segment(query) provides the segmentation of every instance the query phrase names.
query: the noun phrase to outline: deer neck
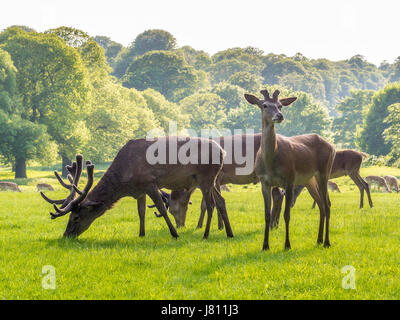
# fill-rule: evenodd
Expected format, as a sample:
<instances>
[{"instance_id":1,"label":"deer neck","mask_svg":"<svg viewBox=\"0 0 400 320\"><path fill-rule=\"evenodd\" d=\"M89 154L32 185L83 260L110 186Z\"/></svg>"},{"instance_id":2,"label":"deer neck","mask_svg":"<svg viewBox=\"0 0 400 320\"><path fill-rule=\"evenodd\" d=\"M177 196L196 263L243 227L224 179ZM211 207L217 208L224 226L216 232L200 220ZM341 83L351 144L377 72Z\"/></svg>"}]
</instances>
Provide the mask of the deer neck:
<instances>
[{"instance_id":1,"label":"deer neck","mask_svg":"<svg viewBox=\"0 0 400 320\"><path fill-rule=\"evenodd\" d=\"M120 199L125 196L121 186L120 180L118 175L108 170L93 189L88 195L85 201L89 204L92 203L100 203L99 207L97 207L95 215L99 216L109 209Z\"/></svg>"},{"instance_id":2,"label":"deer neck","mask_svg":"<svg viewBox=\"0 0 400 320\"><path fill-rule=\"evenodd\" d=\"M264 162L268 164L268 163L272 163L276 153L277 149L277 141L276 137L275 124L273 123L269 123L263 122L262 128L261 149L262 157Z\"/></svg>"}]
</instances>

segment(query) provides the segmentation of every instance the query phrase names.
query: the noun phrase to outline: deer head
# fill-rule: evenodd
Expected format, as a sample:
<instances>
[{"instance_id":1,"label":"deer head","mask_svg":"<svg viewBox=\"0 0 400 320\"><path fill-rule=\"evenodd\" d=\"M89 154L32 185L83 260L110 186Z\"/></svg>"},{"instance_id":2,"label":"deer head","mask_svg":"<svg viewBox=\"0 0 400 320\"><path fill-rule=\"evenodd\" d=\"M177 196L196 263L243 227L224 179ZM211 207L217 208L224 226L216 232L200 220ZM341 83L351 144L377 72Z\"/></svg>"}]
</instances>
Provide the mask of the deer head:
<instances>
[{"instance_id":1,"label":"deer head","mask_svg":"<svg viewBox=\"0 0 400 320\"><path fill-rule=\"evenodd\" d=\"M251 104L257 105L261 109L262 113L262 118L263 122L268 123L278 123L283 122L284 118L281 112L282 106L287 106L293 103L298 97L293 97L281 99L278 99L280 92L279 90L275 90L271 99L267 89L259 91L264 97L263 101L259 99L253 95L249 94L244 95L247 101Z\"/></svg>"},{"instance_id":2,"label":"deer head","mask_svg":"<svg viewBox=\"0 0 400 320\"><path fill-rule=\"evenodd\" d=\"M89 192L93 184L94 178L94 165L90 161L86 161L87 179L86 185L82 192L77 187L82 173L83 163L83 157L80 155L76 155L76 162L73 162L71 166L66 167L69 172L68 179L70 184L65 183L56 170L54 173L61 185L71 191L67 198L60 200L52 200L45 196L44 192L40 192L41 195L45 200L53 205L56 212L54 213L50 213L52 220L70 213L69 221L65 232L64 233L64 237L71 237L78 236L86 230L97 217L97 215L93 213L94 208L100 204L91 201L86 199ZM59 207L56 205L62 205Z\"/></svg>"}]
</instances>

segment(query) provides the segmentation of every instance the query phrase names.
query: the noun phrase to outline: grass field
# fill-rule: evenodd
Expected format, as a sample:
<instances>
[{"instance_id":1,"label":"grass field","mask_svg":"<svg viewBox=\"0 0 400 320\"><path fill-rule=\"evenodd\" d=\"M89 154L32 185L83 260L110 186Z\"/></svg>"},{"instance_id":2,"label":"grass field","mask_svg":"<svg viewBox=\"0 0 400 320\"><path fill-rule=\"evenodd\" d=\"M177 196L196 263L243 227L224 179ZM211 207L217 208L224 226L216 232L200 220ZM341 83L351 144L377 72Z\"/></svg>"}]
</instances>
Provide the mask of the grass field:
<instances>
[{"instance_id":1,"label":"grass field","mask_svg":"<svg viewBox=\"0 0 400 320\"><path fill-rule=\"evenodd\" d=\"M232 192L223 194L226 200L229 215L235 237L227 239L224 231L217 231L215 213L209 240L202 240L202 230L195 230L199 212L201 196L197 190L188 213L187 227L179 230L179 240L173 240L163 219L157 219L149 208L146 219L146 237L138 238L139 224L135 199L123 198L115 207L100 218L79 238L74 240L61 239L67 222L67 216L53 221L49 217L50 205L41 199L35 188L36 182L49 182L58 187L56 192L46 192L52 199L65 195L50 172L36 169L28 171L29 179L18 181L23 193L0 192L0 299L371 299L400 299L400 208L400 194L372 193L375 208L358 209L360 193L348 178L335 179L343 194L332 193L331 234L331 248L316 247L319 216L318 211L310 209L312 201L305 191L299 199L291 214L291 251L284 251L284 229L282 223L270 236L270 251L262 252L264 220L260 185L242 186L231 186ZM42 289L42 268L46 265L54 266L56 273L56 290ZM356 289L342 289L342 267L352 265L356 272ZM373 174L392 174L400 177L399 168L362 168L362 176ZM0 169L0 180L11 181L12 174L5 169Z\"/></svg>"}]
</instances>

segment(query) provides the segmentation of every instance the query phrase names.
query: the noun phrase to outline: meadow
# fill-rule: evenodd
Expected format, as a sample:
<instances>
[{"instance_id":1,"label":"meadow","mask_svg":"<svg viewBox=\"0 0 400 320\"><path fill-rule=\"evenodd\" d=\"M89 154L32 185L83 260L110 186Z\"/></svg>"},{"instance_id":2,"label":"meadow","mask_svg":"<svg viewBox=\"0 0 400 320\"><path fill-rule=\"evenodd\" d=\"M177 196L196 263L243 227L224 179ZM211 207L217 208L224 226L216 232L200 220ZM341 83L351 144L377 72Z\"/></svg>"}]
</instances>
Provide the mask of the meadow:
<instances>
[{"instance_id":1,"label":"meadow","mask_svg":"<svg viewBox=\"0 0 400 320\"><path fill-rule=\"evenodd\" d=\"M34 189L37 182L47 182L56 187L56 191L45 193L52 198L62 198L66 193L58 184L50 170L30 168L27 179L15 181L21 186L23 193L0 192L0 299L374 299L400 299L400 235L400 223L399 214L400 194L372 193L374 208L359 209L359 191L348 177L335 179L343 193L331 193L332 206L331 221L331 249L316 246L319 216L318 210L311 210L312 201L306 191L300 196L291 214L291 251L284 251L284 231L282 218L278 230L271 231L269 252L262 252L264 225L263 202L259 185L230 186L232 192L223 192L235 238L227 239L224 231L218 231L215 212L209 240L202 240L203 230L195 230L200 209L201 193L197 190L192 199L193 205L189 207L186 227L178 230L179 240L172 239L164 220L155 217L151 208L146 211L146 237L139 238L139 221L135 200L127 197L119 202L77 239L62 239L68 217L51 220L49 214L52 208ZM53 290L42 288L42 268L47 265L55 266L57 287ZM348 265L355 267L356 285L354 289L342 289L342 268ZM362 168L361 176L391 174L400 177L400 169L384 167ZM12 173L6 168L0 168L0 181L12 181ZM96 179L100 177L105 167L100 166L101 171L96 171Z\"/></svg>"}]
</instances>

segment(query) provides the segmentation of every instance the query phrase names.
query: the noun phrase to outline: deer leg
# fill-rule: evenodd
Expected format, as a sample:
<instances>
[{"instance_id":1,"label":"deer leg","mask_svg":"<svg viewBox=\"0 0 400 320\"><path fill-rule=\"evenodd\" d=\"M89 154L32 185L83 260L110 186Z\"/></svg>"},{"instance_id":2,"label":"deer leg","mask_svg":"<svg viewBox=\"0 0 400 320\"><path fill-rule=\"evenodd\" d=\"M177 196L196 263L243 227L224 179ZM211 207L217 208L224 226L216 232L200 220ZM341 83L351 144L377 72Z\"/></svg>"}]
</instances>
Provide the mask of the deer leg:
<instances>
[{"instance_id":1,"label":"deer leg","mask_svg":"<svg viewBox=\"0 0 400 320\"><path fill-rule=\"evenodd\" d=\"M315 177L313 177L306 186L310 194L319 207L320 213L320 221L317 242L318 245L323 243L323 233L325 218L324 214L322 201L320 197L320 192L319 194L318 186L316 182Z\"/></svg>"},{"instance_id":2,"label":"deer leg","mask_svg":"<svg viewBox=\"0 0 400 320\"><path fill-rule=\"evenodd\" d=\"M330 210L330 203L328 190L327 186L328 178L324 176L320 176L318 180L318 186L319 188L321 201L323 205L325 220L325 237L324 246L325 248L330 247L329 232Z\"/></svg>"},{"instance_id":3,"label":"deer leg","mask_svg":"<svg viewBox=\"0 0 400 320\"><path fill-rule=\"evenodd\" d=\"M271 215L271 186L267 185L265 182L261 181L263 198L264 198L265 219L265 230L263 246L263 250L269 250L269 234Z\"/></svg>"},{"instance_id":4,"label":"deer leg","mask_svg":"<svg viewBox=\"0 0 400 320\"><path fill-rule=\"evenodd\" d=\"M140 228L139 237L141 237L145 236L145 220L146 202L146 196L145 194L137 198L137 205L140 222Z\"/></svg>"},{"instance_id":5,"label":"deer leg","mask_svg":"<svg viewBox=\"0 0 400 320\"><path fill-rule=\"evenodd\" d=\"M352 175L354 174L348 176L350 176L350 177L359 189L360 193L360 209L363 208L364 193L365 185L358 179L357 175ZM368 192L367 193L368 195Z\"/></svg>"},{"instance_id":6,"label":"deer leg","mask_svg":"<svg viewBox=\"0 0 400 320\"><path fill-rule=\"evenodd\" d=\"M201 213L199 219L198 224L196 228L198 229L202 228L205 215L205 213L207 209L204 197L202 198L201 207Z\"/></svg>"},{"instance_id":7,"label":"deer leg","mask_svg":"<svg viewBox=\"0 0 400 320\"><path fill-rule=\"evenodd\" d=\"M293 197L293 187L292 185L288 185L285 190L285 207L284 216L286 231L285 245L285 249L287 250L291 248L289 237L289 231L290 213L291 205Z\"/></svg>"},{"instance_id":8,"label":"deer leg","mask_svg":"<svg viewBox=\"0 0 400 320\"><path fill-rule=\"evenodd\" d=\"M220 210L217 210L218 222L218 229L221 230L224 228L224 224L222 214L221 216ZM218 190L219 194L221 194L220 185L218 180L216 183L216 189ZM215 201L215 196L214 199Z\"/></svg>"},{"instance_id":9,"label":"deer leg","mask_svg":"<svg viewBox=\"0 0 400 320\"><path fill-rule=\"evenodd\" d=\"M280 191L278 187L274 187L272 190L272 200L273 206L272 204L271 218L270 229L276 228L277 229L279 225L280 214L282 208L283 196Z\"/></svg>"},{"instance_id":10,"label":"deer leg","mask_svg":"<svg viewBox=\"0 0 400 320\"><path fill-rule=\"evenodd\" d=\"M212 195L214 199L217 210L221 216L223 221L223 223L225 226L227 237L232 237L234 236L231 228L226 208L225 200L224 199L217 188L215 186L212 191Z\"/></svg>"},{"instance_id":11,"label":"deer leg","mask_svg":"<svg viewBox=\"0 0 400 320\"><path fill-rule=\"evenodd\" d=\"M205 200L207 211L207 219L205 231L203 238L206 239L208 238L210 229L213 211L212 202L212 198L211 191L210 189L202 188L201 189L201 190L203 194L203 199Z\"/></svg>"},{"instance_id":12,"label":"deer leg","mask_svg":"<svg viewBox=\"0 0 400 320\"><path fill-rule=\"evenodd\" d=\"M179 237L176 230L168 216L164 203L159 192L159 189L155 187L147 191L147 193L154 203L161 216L163 216L167 224L171 234L174 238L178 238Z\"/></svg>"}]
</instances>

